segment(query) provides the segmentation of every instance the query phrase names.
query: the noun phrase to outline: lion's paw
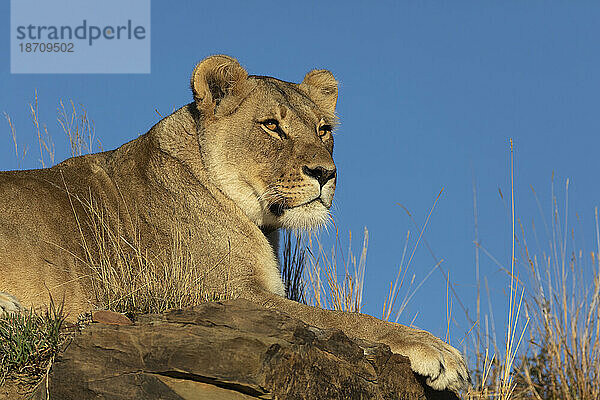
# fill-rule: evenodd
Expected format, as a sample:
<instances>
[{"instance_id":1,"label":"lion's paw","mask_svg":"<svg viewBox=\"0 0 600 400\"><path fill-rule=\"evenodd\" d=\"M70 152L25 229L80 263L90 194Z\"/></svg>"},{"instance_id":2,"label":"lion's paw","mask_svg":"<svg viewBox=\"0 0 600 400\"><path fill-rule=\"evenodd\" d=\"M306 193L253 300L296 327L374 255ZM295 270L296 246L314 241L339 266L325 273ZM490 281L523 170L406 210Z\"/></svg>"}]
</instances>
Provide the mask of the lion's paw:
<instances>
[{"instance_id":1,"label":"lion's paw","mask_svg":"<svg viewBox=\"0 0 600 400\"><path fill-rule=\"evenodd\" d=\"M17 299L13 296L9 294L4 292L0 292L0 318L8 315L14 313L19 312L23 310L23 308Z\"/></svg>"},{"instance_id":2,"label":"lion's paw","mask_svg":"<svg viewBox=\"0 0 600 400\"><path fill-rule=\"evenodd\" d=\"M427 385L436 390L444 390L448 389L456 392L469 386L471 381L466 362L461 353L456 349L440 339L424 331L416 331L414 336L407 342L405 342L396 349L392 348L393 351L406 356L410 359L411 369L416 373L425 377Z\"/></svg>"}]
</instances>

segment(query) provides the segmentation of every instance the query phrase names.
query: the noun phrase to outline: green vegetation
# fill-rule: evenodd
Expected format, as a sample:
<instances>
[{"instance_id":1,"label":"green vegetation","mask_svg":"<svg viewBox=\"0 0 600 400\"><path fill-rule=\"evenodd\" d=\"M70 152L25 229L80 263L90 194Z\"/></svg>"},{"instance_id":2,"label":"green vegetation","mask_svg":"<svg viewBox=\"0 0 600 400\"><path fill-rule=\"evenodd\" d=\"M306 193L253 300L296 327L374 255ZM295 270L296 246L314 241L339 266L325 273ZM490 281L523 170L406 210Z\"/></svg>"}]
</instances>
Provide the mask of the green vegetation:
<instances>
[{"instance_id":1,"label":"green vegetation","mask_svg":"<svg viewBox=\"0 0 600 400\"><path fill-rule=\"evenodd\" d=\"M70 334L65 330L65 320L62 305L58 306L52 302L46 311L36 313L32 310L17 314L12 314L5 318L0 318L0 386L8 378L23 379L27 381L35 381L45 374L59 350Z\"/></svg>"}]
</instances>

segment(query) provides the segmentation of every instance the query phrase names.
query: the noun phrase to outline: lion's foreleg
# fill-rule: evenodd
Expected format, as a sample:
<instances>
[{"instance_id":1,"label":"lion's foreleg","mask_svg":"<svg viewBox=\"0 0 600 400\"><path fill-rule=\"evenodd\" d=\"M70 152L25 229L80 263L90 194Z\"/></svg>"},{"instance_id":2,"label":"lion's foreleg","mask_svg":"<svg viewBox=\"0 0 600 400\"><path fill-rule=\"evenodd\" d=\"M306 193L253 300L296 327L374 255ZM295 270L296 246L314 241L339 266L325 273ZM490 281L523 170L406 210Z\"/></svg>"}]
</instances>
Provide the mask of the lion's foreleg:
<instances>
[{"instance_id":1,"label":"lion's foreleg","mask_svg":"<svg viewBox=\"0 0 600 400\"><path fill-rule=\"evenodd\" d=\"M307 324L322 328L340 329L348 336L360 338L389 345L392 352L406 356L410 359L412 369L417 373L426 377L428 385L438 390L450 389L456 391L466 386L470 380L467 367L464 359L460 352L448 344L428 332L411 328L398 324L386 322L365 314L326 310L295 302L269 292L255 288L247 290L247 299L270 308L276 308L302 320Z\"/></svg>"}]
</instances>

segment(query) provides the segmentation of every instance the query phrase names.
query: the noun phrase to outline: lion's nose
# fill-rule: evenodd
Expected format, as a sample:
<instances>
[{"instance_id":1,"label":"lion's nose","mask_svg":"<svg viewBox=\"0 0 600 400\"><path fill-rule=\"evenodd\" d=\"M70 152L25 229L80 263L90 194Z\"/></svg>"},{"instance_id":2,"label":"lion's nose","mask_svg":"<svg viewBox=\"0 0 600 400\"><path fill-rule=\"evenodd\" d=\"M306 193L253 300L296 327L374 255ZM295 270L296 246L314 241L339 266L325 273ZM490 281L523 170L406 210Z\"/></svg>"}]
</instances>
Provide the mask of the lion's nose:
<instances>
[{"instance_id":1,"label":"lion's nose","mask_svg":"<svg viewBox=\"0 0 600 400\"><path fill-rule=\"evenodd\" d=\"M319 166L312 168L305 165L302 169L304 174L315 179L319 182L320 186L322 187L331 179L335 178L336 174L336 168L334 167L331 169L327 169L321 166Z\"/></svg>"}]
</instances>

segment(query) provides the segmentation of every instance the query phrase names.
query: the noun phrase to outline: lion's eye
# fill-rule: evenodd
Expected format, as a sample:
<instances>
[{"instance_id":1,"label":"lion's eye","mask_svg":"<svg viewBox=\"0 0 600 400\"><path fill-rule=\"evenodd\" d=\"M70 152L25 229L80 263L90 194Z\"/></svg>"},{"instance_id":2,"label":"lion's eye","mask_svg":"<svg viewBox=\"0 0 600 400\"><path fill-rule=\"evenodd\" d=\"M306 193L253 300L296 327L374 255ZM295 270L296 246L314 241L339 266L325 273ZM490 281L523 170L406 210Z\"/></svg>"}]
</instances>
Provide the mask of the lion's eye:
<instances>
[{"instance_id":1,"label":"lion's eye","mask_svg":"<svg viewBox=\"0 0 600 400\"><path fill-rule=\"evenodd\" d=\"M261 125L262 129L270 135L276 137L280 139L282 139L286 138L286 135L279 125L278 121L274 119L270 119L263 122L261 122Z\"/></svg>"},{"instance_id":2,"label":"lion's eye","mask_svg":"<svg viewBox=\"0 0 600 400\"><path fill-rule=\"evenodd\" d=\"M276 132L280 129L279 128L277 121L273 120L268 120L262 123L262 125L267 129L271 131Z\"/></svg>"},{"instance_id":3,"label":"lion's eye","mask_svg":"<svg viewBox=\"0 0 600 400\"><path fill-rule=\"evenodd\" d=\"M318 133L321 138L322 136L322 138L329 134L331 134L332 130L332 126L328 125L321 125L323 126L319 127Z\"/></svg>"}]
</instances>

